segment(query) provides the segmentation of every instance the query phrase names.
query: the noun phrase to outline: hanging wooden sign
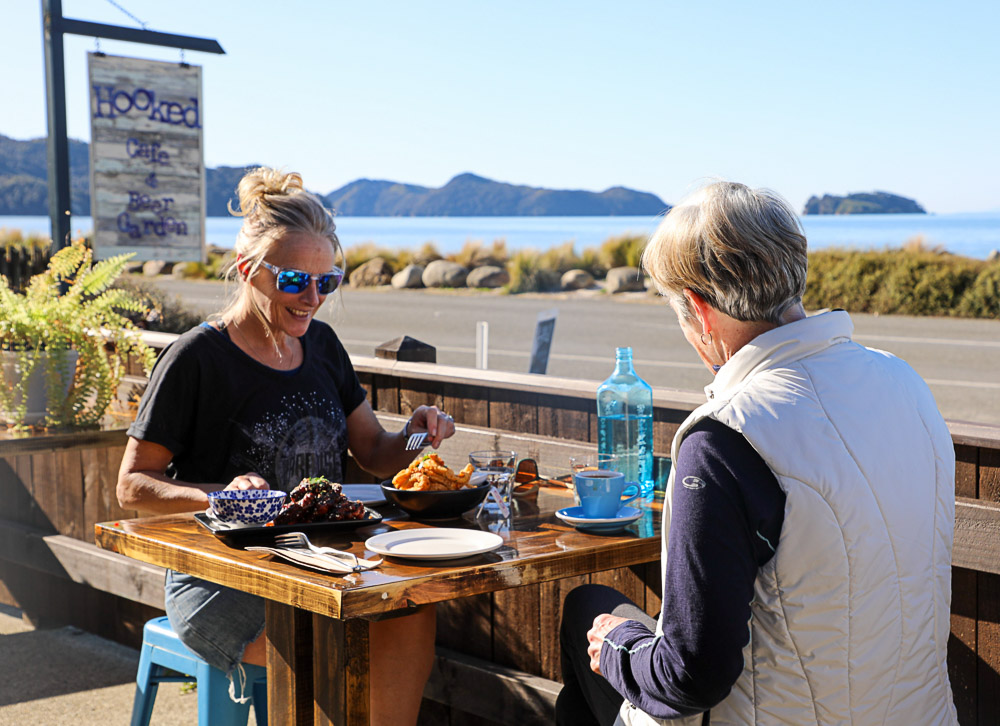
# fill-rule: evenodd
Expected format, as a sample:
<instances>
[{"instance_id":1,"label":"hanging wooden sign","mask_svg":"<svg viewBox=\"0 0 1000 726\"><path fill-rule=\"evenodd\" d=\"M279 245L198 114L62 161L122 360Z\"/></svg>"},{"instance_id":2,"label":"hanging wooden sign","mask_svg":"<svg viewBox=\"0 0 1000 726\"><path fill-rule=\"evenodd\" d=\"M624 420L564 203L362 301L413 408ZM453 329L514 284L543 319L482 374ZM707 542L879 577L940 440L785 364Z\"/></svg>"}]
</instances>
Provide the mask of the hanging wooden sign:
<instances>
[{"instance_id":1,"label":"hanging wooden sign","mask_svg":"<svg viewBox=\"0 0 1000 726\"><path fill-rule=\"evenodd\" d=\"M205 184L201 90L201 68L196 66L90 53L88 57L90 92L91 138L90 150L91 192L95 258L102 258L135 251L137 260L198 261L204 260Z\"/></svg>"}]
</instances>

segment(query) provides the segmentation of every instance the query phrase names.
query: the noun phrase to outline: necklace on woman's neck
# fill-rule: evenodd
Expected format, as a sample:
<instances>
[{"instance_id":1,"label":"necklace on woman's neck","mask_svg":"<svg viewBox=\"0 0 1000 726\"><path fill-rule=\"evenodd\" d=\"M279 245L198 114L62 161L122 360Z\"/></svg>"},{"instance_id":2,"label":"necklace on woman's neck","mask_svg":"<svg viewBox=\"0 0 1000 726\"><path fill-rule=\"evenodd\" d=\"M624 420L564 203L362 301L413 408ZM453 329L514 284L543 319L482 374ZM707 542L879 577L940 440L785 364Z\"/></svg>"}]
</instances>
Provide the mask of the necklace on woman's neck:
<instances>
[{"instance_id":1,"label":"necklace on woman's neck","mask_svg":"<svg viewBox=\"0 0 1000 726\"><path fill-rule=\"evenodd\" d=\"M233 341L242 350L253 359L269 367L282 370L290 370L296 368L301 362L300 352L295 342L290 341L290 348L284 356L270 332L265 330L265 341L263 345L247 334L247 322L231 319L226 326L232 339L233 333L237 333L239 339Z\"/></svg>"}]
</instances>

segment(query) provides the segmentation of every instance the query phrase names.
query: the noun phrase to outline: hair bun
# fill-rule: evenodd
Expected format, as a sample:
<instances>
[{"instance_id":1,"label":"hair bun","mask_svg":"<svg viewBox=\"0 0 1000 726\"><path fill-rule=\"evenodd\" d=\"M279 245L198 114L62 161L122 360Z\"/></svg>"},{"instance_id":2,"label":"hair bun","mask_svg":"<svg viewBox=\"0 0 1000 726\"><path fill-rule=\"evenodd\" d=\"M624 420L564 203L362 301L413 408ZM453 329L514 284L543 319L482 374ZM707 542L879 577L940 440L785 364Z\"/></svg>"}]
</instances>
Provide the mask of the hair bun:
<instances>
[{"instance_id":1,"label":"hair bun","mask_svg":"<svg viewBox=\"0 0 1000 726\"><path fill-rule=\"evenodd\" d=\"M239 211L234 210L230 204L229 211L236 216L254 216L263 207L267 207L267 196L289 196L305 191L301 175L295 172L285 173L269 167L260 167L247 172L238 183L237 191L239 202Z\"/></svg>"}]
</instances>

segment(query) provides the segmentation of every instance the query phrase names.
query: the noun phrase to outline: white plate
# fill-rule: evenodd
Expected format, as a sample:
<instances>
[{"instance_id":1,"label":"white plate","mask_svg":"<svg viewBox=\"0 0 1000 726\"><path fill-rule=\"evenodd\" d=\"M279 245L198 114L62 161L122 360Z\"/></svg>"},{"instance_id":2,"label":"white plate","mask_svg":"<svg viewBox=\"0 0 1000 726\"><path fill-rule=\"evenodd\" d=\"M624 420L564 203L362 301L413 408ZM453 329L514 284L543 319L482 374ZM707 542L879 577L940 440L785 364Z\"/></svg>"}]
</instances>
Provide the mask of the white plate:
<instances>
[{"instance_id":1,"label":"white plate","mask_svg":"<svg viewBox=\"0 0 1000 726\"><path fill-rule=\"evenodd\" d=\"M359 500L367 506L376 506L387 503L379 484L342 484L342 491L343 495L352 500Z\"/></svg>"},{"instance_id":2,"label":"white plate","mask_svg":"<svg viewBox=\"0 0 1000 726\"><path fill-rule=\"evenodd\" d=\"M429 560L440 560L466 557L495 550L503 544L503 539L498 535L487 531L452 528L423 528L394 531L377 535L367 540L365 544L366 548L381 555L402 558Z\"/></svg>"}]
</instances>

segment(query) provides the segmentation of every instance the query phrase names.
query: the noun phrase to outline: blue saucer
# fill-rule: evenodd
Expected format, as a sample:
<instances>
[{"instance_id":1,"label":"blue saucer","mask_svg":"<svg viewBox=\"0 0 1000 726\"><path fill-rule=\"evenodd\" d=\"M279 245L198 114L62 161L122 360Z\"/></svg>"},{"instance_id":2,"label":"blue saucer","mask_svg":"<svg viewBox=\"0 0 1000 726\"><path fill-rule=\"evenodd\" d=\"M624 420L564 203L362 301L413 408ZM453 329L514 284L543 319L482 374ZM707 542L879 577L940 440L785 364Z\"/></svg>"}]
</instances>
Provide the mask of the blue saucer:
<instances>
[{"instance_id":1,"label":"blue saucer","mask_svg":"<svg viewBox=\"0 0 1000 726\"><path fill-rule=\"evenodd\" d=\"M563 508L555 512L558 518L575 527L584 531L601 532L613 532L621 529L640 518L643 514L640 510L633 507L625 506L620 509L617 517L607 518L594 518L585 516L582 506Z\"/></svg>"}]
</instances>

